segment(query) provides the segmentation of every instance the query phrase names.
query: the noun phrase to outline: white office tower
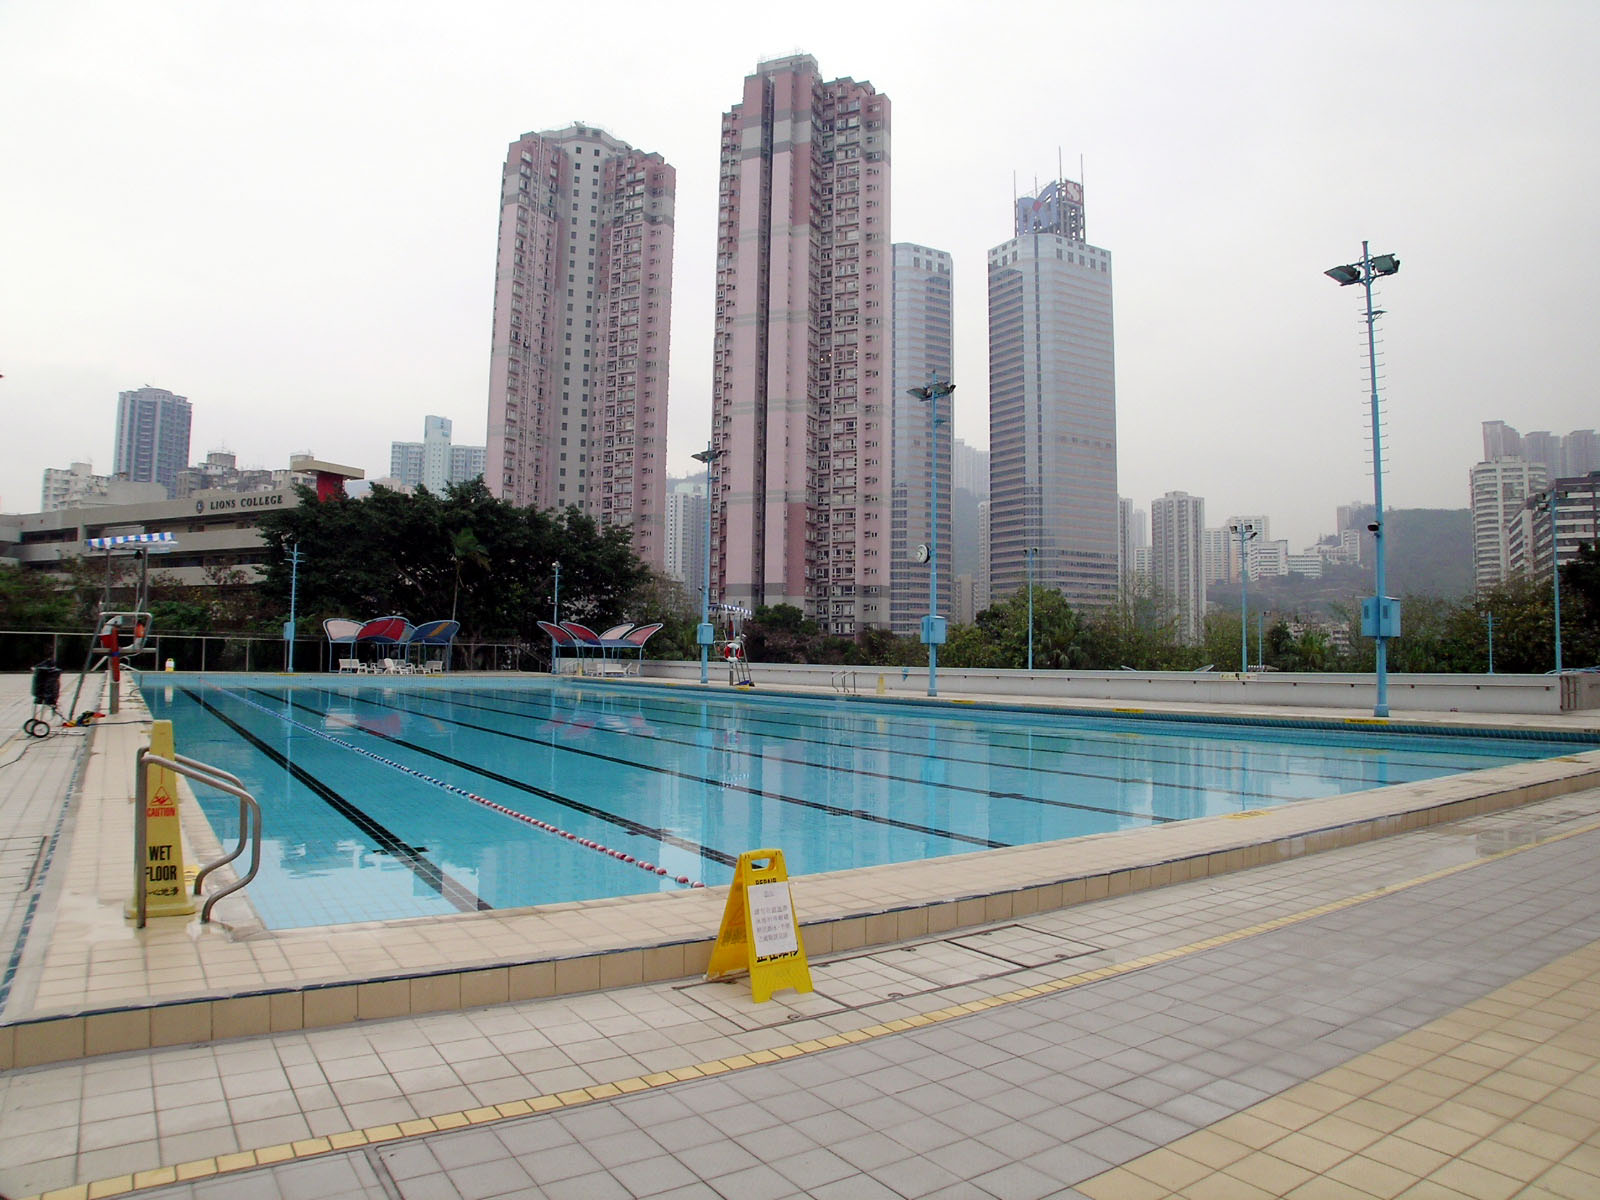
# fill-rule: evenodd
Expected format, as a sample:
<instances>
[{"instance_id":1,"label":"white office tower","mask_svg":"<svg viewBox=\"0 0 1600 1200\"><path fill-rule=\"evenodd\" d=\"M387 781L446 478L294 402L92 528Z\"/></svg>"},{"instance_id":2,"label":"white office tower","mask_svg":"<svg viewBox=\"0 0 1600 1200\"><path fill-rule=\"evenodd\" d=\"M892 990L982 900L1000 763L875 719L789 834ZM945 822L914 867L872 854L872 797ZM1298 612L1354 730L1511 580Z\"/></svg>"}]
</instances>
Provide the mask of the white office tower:
<instances>
[{"instance_id":1,"label":"white office tower","mask_svg":"<svg viewBox=\"0 0 1600 1200\"><path fill-rule=\"evenodd\" d=\"M1179 639L1190 644L1201 641L1207 593L1204 565L1204 499L1181 491L1172 491L1152 502L1152 580L1175 616Z\"/></svg>"},{"instance_id":2,"label":"white office tower","mask_svg":"<svg viewBox=\"0 0 1600 1200\"><path fill-rule=\"evenodd\" d=\"M988 252L991 457L991 581L995 596L1006 596L1026 586L1029 548L1035 548L1034 583L1061 592L1073 606L1094 608L1114 604L1119 594L1119 540L1111 255L1085 242L1082 184L1064 179L1017 203L1016 236Z\"/></svg>"},{"instance_id":3,"label":"white office tower","mask_svg":"<svg viewBox=\"0 0 1600 1200\"><path fill-rule=\"evenodd\" d=\"M892 244L892 473L890 539L890 627L898 636L917 634L922 614L929 612L931 563L921 563L912 550L919 545L937 546L939 577L938 613L949 614L953 566L952 417L956 394L938 400L939 424L933 424L932 404L907 394L909 389L927 386L933 371L947 383L953 376L953 322L951 261L948 252L909 243ZM932 521L935 486L938 500L938 526L936 540Z\"/></svg>"}]
</instances>

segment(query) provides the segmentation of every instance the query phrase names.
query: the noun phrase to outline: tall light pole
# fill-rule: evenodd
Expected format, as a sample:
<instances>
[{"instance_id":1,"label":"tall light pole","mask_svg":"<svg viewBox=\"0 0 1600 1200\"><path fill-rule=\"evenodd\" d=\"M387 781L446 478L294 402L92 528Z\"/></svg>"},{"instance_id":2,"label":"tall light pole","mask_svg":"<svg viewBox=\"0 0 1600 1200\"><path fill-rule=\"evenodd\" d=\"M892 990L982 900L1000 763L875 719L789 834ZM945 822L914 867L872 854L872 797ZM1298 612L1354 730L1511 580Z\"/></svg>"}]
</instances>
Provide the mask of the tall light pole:
<instances>
[{"instance_id":1,"label":"tall light pole","mask_svg":"<svg viewBox=\"0 0 1600 1200\"><path fill-rule=\"evenodd\" d=\"M1371 425L1375 507L1374 521L1369 527L1375 538L1375 596L1364 605L1362 634L1376 638L1375 662L1377 691L1374 715L1382 718L1389 715L1387 696L1387 640L1399 635L1400 615L1398 603L1392 603L1385 593L1385 543L1382 492L1382 467L1379 394L1376 374L1375 321L1380 312L1373 309L1372 286L1374 279L1396 274L1401 264L1394 254L1371 255L1368 241L1363 241L1363 256L1360 262L1335 267L1324 272L1342 286L1361 284L1364 289L1369 358Z\"/></svg>"},{"instance_id":2,"label":"tall light pole","mask_svg":"<svg viewBox=\"0 0 1600 1200\"><path fill-rule=\"evenodd\" d=\"M931 524L929 551L930 575L929 612L922 622L921 640L928 646L929 660L928 696L937 697L937 647L946 640L946 622L938 613L937 586L938 564L938 482L939 462L938 429L945 421L939 414L939 400L952 394L955 389L955 383L940 381L937 370L930 372L930 382L928 386L908 389L907 394L930 404Z\"/></svg>"},{"instance_id":3,"label":"tall light pole","mask_svg":"<svg viewBox=\"0 0 1600 1200\"><path fill-rule=\"evenodd\" d=\"M1248 674L1247 630L1248 632L1248 597L1247 543L1260 534L1253 521L1237 520L1229 523L1228 530L1239 538L1239 564L1241 583L1241 674Z\"/></svg>"},{"instance_id":4,"label":"tall light pole","mask_svg":"<svg viewBox=\"0 0 1600 1200\"><path fill-rule=\"evenodd\" d=\"M292 546L288 556L291 567L291 593L289 618L284 627L284 636L287 642L287 673L294 673L294 658L296 622L298 566L302 560L302 555L297 541Z\"/></svg>"},{"instance_id":5,"label":"tall light pole","mask_svg":"<svg viewBox=\"0 0 1600 1200\"><path fill-rule=\"evenodd\" d=\"M552 625L559 626L559 589L561 564L557 560L553 565L554 578L552 620ZM552 640L552 675L559 675L559 644Z\"/></svg>"},{"instance_id":6,"label":"tall light pole","mask_svg":"<svg viewBox=\"0 0 1600 1200\"><path fill-rule=\"evenodd\" d=\"M1553 591L1554 647L1554 672L1560 674L1563 669L1560 605L1559 562L1557 535L1557 493L1554 487L1532 496L1526 501L1526 506L1531 509L1543 508L1548 515L1550 527Z\"/></svg>"},{"instance_id":7,"label":"tall light pole","mask_svg":"<svg viewBox=\"0 0 1600 1200\"><path fill-rule=\"evenodd\" d=\"M1034 573L1033 569L1034 557L1037 552L1038 548L1030 545L1026 550L1028 573L1028 647L1027 666L1029 673L1033 671L1034 649Z\"/></svg>"},{"instance_id":8,"label":"tall light pole","mask_svg":"<svg viewBox=\"0 0 1600 1200\"><path fill-rule=\"evenodd\" d=\"M707 471L705 539L705 571L702 601L701 621L697 629L697 640L700 650L700 682L703 686L709 682L709 652L714 639L714 631L709 619L709 602L712 561L712 517L714 464L724 451L715 449L709 442L706 450L692 455L694 459L705 464Z\"/></svg>"}]
</instances>

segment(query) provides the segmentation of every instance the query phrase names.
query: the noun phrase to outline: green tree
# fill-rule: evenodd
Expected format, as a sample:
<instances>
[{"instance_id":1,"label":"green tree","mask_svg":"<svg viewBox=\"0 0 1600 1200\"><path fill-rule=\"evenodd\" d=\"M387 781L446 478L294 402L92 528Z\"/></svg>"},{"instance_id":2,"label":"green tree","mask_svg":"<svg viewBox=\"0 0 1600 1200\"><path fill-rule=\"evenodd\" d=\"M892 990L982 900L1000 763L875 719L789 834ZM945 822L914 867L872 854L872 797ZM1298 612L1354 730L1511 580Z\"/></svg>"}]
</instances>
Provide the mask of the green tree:
<instances>
[{"instance_id":1,"label":"green tree","mask_svg":"<svg viewBox=\"0 0 1600 1200\"><path fill-rule=\"evenodd\" d=\"M477 571L484 571L490 564L489 557L471 528L459 528L451 534L451 553L455 569L455 578L451 606L451 620L457 619L459 597L464 569L470 567Z\"/></svg>"},{"instance_id":2,"label":"green tree","mask_svg":"<svg viewBox=\"0 0 1600 1200\"><path fill-rule=\"evenodd\" d=\"M1126 580L1117 603L1093 614L1087 619L1085 645L1086 665L1096 669L1113 670L1125 666L1138 670L1187 670L1199 665L1200 652L1197 647L1184 645L1179 639L1177 620L1173 604L1151 581L1131 577Z\"/></svg>"},{"instance_id":3,"label":"green tree","mask_svg":"<svg viewBox=\"0 0 1600 1200\"><path fill-rule=\"evenodd\" d=\"M940 662L953 668L1025 668L1029 636L1029 607L1026 589L1021 589L1000 604L980 612L972 625L954 628L940 655ZM1082 669L1088 667L1093 643L1083 619L1059 591L1036 586L1033 590L1033 660L1035 669Z\"/></svg>"},{"instance_id":4,"label":"green tree","mask_svg":"<svg viewBox=\"0 0 1600 1200\"><path fill-rule=\"evenodd\" d=\"M71 593L61 588L45 574L17 567L0 564L0 628L8 630L43 630L56 631L74 629L75 607Z\"/></svg>"},{"instance_id":5,"label":"green tree","mask_svg":"<svg viewBox=\"0 0 1600 1200\"><path fill-rule=\"evenodd\" d=\"M553 611L555 562L561 565L560 616L590 623L608 623L629 610L636 591L648 585L649 571L633 553L628 530L615 526L604 527L577 509L543 511L519 507L495 498L480 480L449 486L442 497L420 489L414 496L379 487L360 501L341 496L320 502L309 489L301 489L299 506L269 515L261 525L265 541L274 551L261 586L266 602L278 613L287 608L290 577L287 550L297 544L303 556L299 574L299 608L310 628L323 618L337 616L365 619L395 612L421 622L454 610L465 640L524 640L541 648L548 642L535 623Z\"/></svg>"}]
</instances>

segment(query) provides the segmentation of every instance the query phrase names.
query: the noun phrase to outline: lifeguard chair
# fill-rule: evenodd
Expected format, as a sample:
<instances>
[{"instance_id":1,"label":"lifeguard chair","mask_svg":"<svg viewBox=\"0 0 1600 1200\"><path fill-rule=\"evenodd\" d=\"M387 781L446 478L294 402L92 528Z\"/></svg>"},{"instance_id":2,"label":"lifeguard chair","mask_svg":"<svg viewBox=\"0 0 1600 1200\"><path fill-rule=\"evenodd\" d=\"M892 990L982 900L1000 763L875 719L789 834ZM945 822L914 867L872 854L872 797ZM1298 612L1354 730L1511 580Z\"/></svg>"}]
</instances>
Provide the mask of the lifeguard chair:
<instances>
[{"instance_id":1,"label":"lifeguard chair","mask_svg":"<svg viewBox=\"0 0 1600 1200\"><path fill-rule=\"evenodd\" d=\"M749 610L736 605L720 604L712 606L712 615L721 635L717 641L722 659L729 667L729 685L736 687L753 687L743 625L744 619L752 615Z\"/></svg>"},{"instance_id":2,"label":"lifeguard chair","mask_svg":"<svg viewBox=\"0 0 1600 1200\"><path fill-rule=\"evenodd\" d=\"M149 557L152 552L165 552L177 547L177 539L169 532L119 535L87 539L86 546L90 552L103 552L106 556L106 581L98 606L90 643L69 710L69 717L76 712L86 678L90 671L103 666L111 676L111 712L117 712L118 693L115 685L120 682L122 666L134 667L131 659L155 649L150 642L153 620L149 605ZM111 561L113 554L134 554L139 559L139 577L133 604L127 608L113 607L112 594L116 582ZM82 724L81 713L75 720Z\"/></svg>"}]
</instances>

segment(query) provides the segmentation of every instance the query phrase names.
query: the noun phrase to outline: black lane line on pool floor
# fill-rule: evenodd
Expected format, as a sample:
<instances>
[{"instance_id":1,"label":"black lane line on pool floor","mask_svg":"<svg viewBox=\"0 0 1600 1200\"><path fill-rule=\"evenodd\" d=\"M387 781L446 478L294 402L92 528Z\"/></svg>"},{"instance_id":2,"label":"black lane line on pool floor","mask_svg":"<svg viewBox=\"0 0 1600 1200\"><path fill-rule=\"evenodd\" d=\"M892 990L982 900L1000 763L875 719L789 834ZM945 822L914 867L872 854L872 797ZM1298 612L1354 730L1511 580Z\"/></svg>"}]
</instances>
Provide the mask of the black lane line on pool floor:
<instances>
[{"instance_id":1,"label":"black lane line on pool floor","mask_svg":"<svg viewBox=\"0 0 1600 1200\"><path fill-rule=\"evenodd\" d=\"M854 810L669 769L637 763L624 758L566 745L552 744L539 739L406 708L358 695L352 698L373 707L386 709L522 742L687 781L746 793L753 796L822 812L829 815L856 819L984 848L1007 848L1010 843L917 824L858 809ZM480 767L372 730L362 730L368 734L538 795L553 795ZM735 865L737 860L730 857L725 865Z\"/></svg>"},{"instance_id":2,"label":"black lane line on pool floor","mask_svg":"<svg viewBox=\"0 0 1600 1200\"><path fill-rule=\"evenodd\" d=\"M687 839L663 829L589 805L583 802L512 778L387 734L358 726L350 732L359 732L478 774L528 794L613 825L628 833L652 839L698 855L705 860L729 867L737 866L738 857ZM327 717L328 713L297 700L291 702L293 707L314 716ZM260 689L250 689L254 694L275 701L283 700L283 696Z\"/></svg>"},{"instance_id":3,"label":"black lane line on pool floor","mask_svg":"<svg viewBox=\"0 0 1600 1200\"><path fill-rule=\"evenodd\" d=\"M1531 760L1524 758L1506 758L1492 763L1469 766L1455 760L1442 771L1438 762L1386 757L1379 764L1386 769L1417 768L1429 770L1430 774L1381 781L1348 772L1355 760L1315 752L1315 748L1280 737L1252 743L1252 748L1276 748L1281 752L1294 751L1293 757L1313 762L1329 763L1346 770L1336 771L1274 768L1276 777L1321 780L1332 779L1362 785L1358 790L1401 783L1418 782L1448 774ZM1200 769L1192 760L1150 752L1152 746L1179 747L1174 740L1177 736L1168 730L1112 730L1114 737L1131 739L1120 744L1139 750L1137 756L1113 754L1076 745L1064 750L1048 745L1035 748L1042 754L1061 753L1080 759L1095 759L1116 763L1145 762ZM1139 783L1165 789L1202 790L1195 785L1176 782L1160 782L1149 778L1131 779L1085 771L1064 771L1049 767L1018 765L1008 769L1104 780L1126 784ZM740 715L749 728L760 726L777 729L784 739L814 745L836 745L825 738L799 737L786 731L792 729L826 732L819 724L787 725L777 718ZM941 731L939 745L955 745L986 749L998 746L1003 749L1021 750L1022 746L953 735L948 731ZM1048 742L1074 742L1091 731L1038 731L1032 736ZM959 765L986 765L977 759L944 754L925 754L914 748L920 758L933 758ZM653 702L641 696L637 698L641 706L640 719L692 728L696 727L669 717L644 716L643 705ZM902 715L857 712L847 714L847 720L862 722L889 719ZM1020 739L1028 735L1027 729L996 725L994 735ZM1283 797L1270 793L1235 791L1236 795L1262 798L1274 803L1286 803ZM874 734L862 731L880 738L914 739L918 734ZM1385 753L1380 750L1352 746L1350 751L1370 755ZM907 752L885 745L871 748L891 754ZM952 711L950 719L959 721L972 719L959 711ZM1250 770L1237 765L1219 769L1233 771ZM655 707L670 709L664 702L655 701ZM740 702L721 699L722 706ZM1220 736L1212 735L1216 743L1225 741ZM809 704L827 703L807 698ZM1230 753L1239 751L1220 745ZM1399 733L1393 736L1420 736Z\"/></svg>"},{"instance_id":4,"label":"black lane line on pool floor","mask_svg":"<svg viewBox=\"0 0 1600 1200\"><path fill-rule=\"evenodd\" d=\"M1146 821L1157 824L1172 823L1180 819L1164 815L1049 798L1026 793L998 791L948 782L937 782L929 785L946 791L959 792L988 799L1005 799L1045 806ZM847 767L792 758L781 755L729 747L716 747L717 752L767 762L779 762L811 769L833 772L843 772L849 775L895 782L904 782L906 777L852 766ZM1060 771L1052 774L1081 778L1090 778L1122 784L1139 783L1157 787L1186 787L1190 790L1201 790L1191 785L1163 785L1151 780L1128 780L1117 777L1086 772ZM593 751L585 751L561 744L560 749L571 752L585 754L638 767L645 770L659 770L669 774L674 772L603 755ZM369 700L365 702L438 720L448 719L382 702ZM935 754L918 754L917 758L971 765L970 760L957 759ZM452 698L451 705L489 712L505 711ZM452 697L461 696L461 692L442 692L438 689L431 689L426 694L418 693L418 699L435 698L442 694ZM553 723L571 728L578 727L576 722L552 716L542 718ZM694 743L671 738L652 738L693 749L701 748ZM960 839L966 835L935 831L942 836ZM625 731L608 730L597 726L598 732L611 732L629 736ZM815 739L797 738L792 740L828 745L836 743L817 743ZM753 794L784 799L772 793L754 792ZM898 753L885 749L880 753L893 754ZM991 848L1006 843L989 843ZM662 724L682 724L664 720ZM915 827L927 833L927 828ZM1239 792L1239 796L1253 793ZM483 728L469 725L468 728Z\"/></svg>"},{"instance_id":5,"label":"black lane line on pool floor","mask_svg":"<svg viewBox=\"0 0 1600 1200\"><path fill-rule=\"evenodd\" d=\"M463 912L484 911L494 908L435 864L419 855L416 850L364 811L276 750L190 689L184 688L179 691L224 724L277 765L287 769L293 777L376 842L380 848L408 867L424 885Z\"/></svg>"},{"instance_id":6,"label":"black lane line on pool floor","mask_svg":"<svg viewBox=\"0 0 1600 1200\"><path fill-rule=\"evenodd\" d=\"M1279 769L1274 774L1292 778L1325 779L1330 778L1363 785L1362 790L1367 786L1387 786L1400 783L1419 782L1445 775L1534 760L1523 756L1500 754L1473 756L1499 760L1490 763L1473 765L1454 758L1441 769L1441 763L1424 758L1406 757L1412 754L1425 754L1429 751L1398 747L1388 750L1352 745L1348 748L1354 753L1373 756L1385 754L1382 765L1389 769L1418 768L1432 772L1426 775L1383 781L1370 780L1360 775L1322 770ZM1253 746L1295 751L1293 757L1311 762L1328 763L1341 768L1352 767L1354 760L1317 752L1324 749L1291 740L1294 733L1307 731L1297 730L1272 730L1273 736L1251 741ZM1114 729L1114 736L1139 739L1139 760L1183 766L1186 760L1148 752L1151 746L1173 745L1172 739L1177 736L1167 729ZM858 709L848 714L848 720L864 721L898 716L903 718L904 713L881 713L860 710L860 706L871 704L870 698L846 702ZM1075 730L1069 724L1061 730L1038 730L1033 734L1036 738L1071 742L1076 735L1089 732L1087 728ZM1468 740L1461 734L1434 732L1383 731L1380 735L1392 741L1401 738L1433 737L1438 738L1458 737L1464 742ZM996 743L977 739L952 736L947 732L941 734L940 743L986 748ZM1100 759L1112 762L1131 761L1125 756L1074 748L1070 752L1078 757ZM1017 738L1026 737L1028 730L1014 726L995 725L995 733ZM744 718L752 725L784 726L774 718L757 716ZM1312 730L1349 739L1361 735L1346 729ZM725 707L738 703L752 704L753 698L742 698L741 702L718 697L710 701ZM972 720L963 710L951 709L950 720ZM807 697L800 700L809 707L827 704L827 700ZM825 739L794 737L794 741L826 745L830 743ZM937 756L957 764L971 763L976 760L951 756ZM1165 787L1182 787L1182 784L1157 784L1151 780L1122 780L1117 782L1146 782ZM1213 732L1206 735L1208 741L1227 741L1223 734ZM685 723L652 716L666 724L678 724L693 728ZM1041 767L1027 767L1022 769L1057 773ZM1117 778L1080 772L1088 778ZM638 696L640 705L652 702L644 696ZM1436 755L1452 754L1451 750L1435 750ZM1275 802L1282 803L1282 798L1275 796L1266 796ZM809 725L803 727L822 732L819 726ZM891 747L882 747L886 752L896 753ZM1470 742L1477 743L1484 739L1474 737ZM607 692L607 699L617 698L614 694ZM1132 724L1127 719L1116 724ZM1047 745L1042 751L1052 752ZM1048 714L1053 720L1058 714ZM665 707L657 700L658 707ZM1542 757L1557 756L1553 753ZM1074 716L1072 720L1083 720Z\"/></svg>"}]
</instances>

